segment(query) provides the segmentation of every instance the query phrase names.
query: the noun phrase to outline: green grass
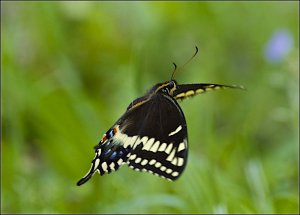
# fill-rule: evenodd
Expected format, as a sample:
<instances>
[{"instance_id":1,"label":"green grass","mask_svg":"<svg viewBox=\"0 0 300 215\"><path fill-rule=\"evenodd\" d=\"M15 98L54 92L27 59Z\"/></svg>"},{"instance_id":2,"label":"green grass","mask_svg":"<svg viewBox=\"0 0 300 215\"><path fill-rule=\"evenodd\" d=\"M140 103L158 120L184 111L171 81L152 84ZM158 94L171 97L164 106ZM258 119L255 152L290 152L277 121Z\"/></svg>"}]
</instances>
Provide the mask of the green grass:
<instances>
[{"instance_id":1,"label":"green grass","mask_svg":"<svg viewBox=\"0 0 300 215\"><path fill-rule=\"evenodd\" d=\"M3 2L2 7L2 94L1 177L1 213L299 213L299 40L298 2L74 2ZM193 54L195 45L199 46L199 54L175 76L178 83L192 83L205 82L244 85L248 90L225 90L208 93L180 103L187 119L189 139L189 155L187 167L177 182L170 182L149 174L135 172L125 166L116 172L102 177L96 175L85 185L77 188L76 183L86 172L94 155L93 147L123 113L130 102L143 94L156 83L169 80L173 70L172 61L181 66ZM264 50L273 33L279 29L287 29L294 39L294 44L288 55L279 62L271 63L265 59Z\"/></svg>"}]
</instances>

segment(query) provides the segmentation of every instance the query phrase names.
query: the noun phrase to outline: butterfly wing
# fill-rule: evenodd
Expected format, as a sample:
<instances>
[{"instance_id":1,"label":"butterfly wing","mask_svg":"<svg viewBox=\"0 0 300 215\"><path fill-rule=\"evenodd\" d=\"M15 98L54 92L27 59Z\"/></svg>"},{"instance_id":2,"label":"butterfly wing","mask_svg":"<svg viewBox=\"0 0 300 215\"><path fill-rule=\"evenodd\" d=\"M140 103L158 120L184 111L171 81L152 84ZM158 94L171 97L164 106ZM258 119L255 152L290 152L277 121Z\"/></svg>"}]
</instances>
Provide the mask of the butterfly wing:
<instances>
[{"instance_id":1,"label":"butterfly wing","mask_svg":"<svg viewBox=\"0 0 300 215\"><path fill-rule=\"evenodd\" d=\"M166 94L161 93L157 93L147 102L136 107L124 115L122 123L120 125L121 132L130 138L137 137L136 141L131 145L131 149L129 153L127 162L130 167L138 171L143 171L152 173L170 180L176 180L181 174L185 167L188 153L187 140L187 129L184 115L176 100ZM126 141L124 146L127 146Z\"/></svg>"},{"instance_id":2,"label":"butterfly wing","mask_svg":"<svg viewBox=\"0 0 300 215\"><path fill-rule=\"evenodd\" d=\"M244 89L244 88L240 86L228 85L214 84L206 83L202 83L200 84L185 84L177 85L177 87L173 94L173 96L176 100L180 100L197 95L198 94L204 93L208 91L214 90L231 88L240 89Z\"/></svg>"},{"instance_id":3,"label":"butterfly wing","mask_svg":"<svg viewBox=\"0 0 300 215\"><path fill-rule=\"evenodd\" d=\"M146 171L171 180L175 180L180 176L184 169L186 164L188 148L187 145L187 129L184 115L176 100L166 94L158 93L150 97L146 97L140 101L134 103L112 128L107 131L100 142L95 148L96 154L89 171L77 184L78 186L87 182L93 175L97 171L101 175L117 170L120 166L126 163L133 169L141 171Z\"/></svg>"},{"instance_id":4,"label":"butterfly wing","mask_svg":"<svg viewBox=\"0 0 300 215\"><path fill-rule=\"evenodd\" d=\"M123 146L123 142L115 136L120 136L118 127L119 126L115 125L106 132L101 140L98 145L95 146L95 158L93 159L91 167L88 173L81 179L77 183L78 187L79 186L85 183L93 176L96 171L101 175L115 171L127 161L127 156L130 150L130 147L124 148ZM128 141L130 141L129 139L128 137Z\"/></svg>"}]
</instances>

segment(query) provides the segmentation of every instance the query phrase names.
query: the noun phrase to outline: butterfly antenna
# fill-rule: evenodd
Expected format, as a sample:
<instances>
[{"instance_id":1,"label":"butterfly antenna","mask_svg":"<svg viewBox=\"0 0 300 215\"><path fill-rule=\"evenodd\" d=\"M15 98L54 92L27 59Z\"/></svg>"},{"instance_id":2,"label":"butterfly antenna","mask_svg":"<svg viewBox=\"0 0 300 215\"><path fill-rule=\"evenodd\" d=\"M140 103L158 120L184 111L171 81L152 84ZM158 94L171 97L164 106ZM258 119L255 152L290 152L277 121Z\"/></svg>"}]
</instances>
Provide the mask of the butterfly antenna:
<instances>
[{"instance_id":1,"label":"butterfly antenna","mask_svg":"<svg viewBox=\"0 0 300 215\"><path fill-rule=\"evenodd\" d=\"M174 68L171 78L171 80L175 80L173 79L177 68L177 66L173 61Z\"/></svg>"},{"instance_id":2,"label":"butterfly antenna","mask_svg":"<svg viewBox=\"0 0 300 215\"><path fill-rule=\"evenodd\" d=\"M191 58L182 66L178 69L177 70L177 65L174 63L173 62L174 67L175 67L171 77L171 80L174 80L175 75L176 71L177 71L184 68L197 54L198 52L198 48L199 47L195 46L196 51L195 52Z\"/></svg>"}]
</instances>

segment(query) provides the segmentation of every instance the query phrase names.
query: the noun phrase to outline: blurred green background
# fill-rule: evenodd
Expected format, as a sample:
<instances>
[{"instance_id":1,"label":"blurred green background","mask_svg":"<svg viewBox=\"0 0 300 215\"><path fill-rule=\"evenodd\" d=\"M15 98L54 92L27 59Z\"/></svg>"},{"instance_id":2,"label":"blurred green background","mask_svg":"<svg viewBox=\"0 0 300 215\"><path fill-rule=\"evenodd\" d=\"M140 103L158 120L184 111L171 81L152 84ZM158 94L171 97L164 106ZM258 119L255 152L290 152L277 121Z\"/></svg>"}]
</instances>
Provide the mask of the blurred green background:
<instances>
[{"instance_id":1,"label":"blurred green background","mask_svg":"<svg viewBox=\"0 0 300 215\"><path fill-rule=\"evenodd\" d=\"M74 2L2 2L2 117L1 156L2 166L1 213L299 213L299 144L299 67L298 2ZM123 113L130 102L143 94L155 84L170 79L174 61L179 66L184 64L193 53L196 44L199 48L199 54L175 76L178 83L196 83L205 82L244 85L248 91L222 90L201 95L180 103L187 119L189 138L189 157L187 166L182 176L175 182L170 182L147 173L138 173L125 166L116 172L101 177L97 174L85 185L77 188L76 183L88 170L94 155L93 147Z\"/></svg>"}]
</instances>

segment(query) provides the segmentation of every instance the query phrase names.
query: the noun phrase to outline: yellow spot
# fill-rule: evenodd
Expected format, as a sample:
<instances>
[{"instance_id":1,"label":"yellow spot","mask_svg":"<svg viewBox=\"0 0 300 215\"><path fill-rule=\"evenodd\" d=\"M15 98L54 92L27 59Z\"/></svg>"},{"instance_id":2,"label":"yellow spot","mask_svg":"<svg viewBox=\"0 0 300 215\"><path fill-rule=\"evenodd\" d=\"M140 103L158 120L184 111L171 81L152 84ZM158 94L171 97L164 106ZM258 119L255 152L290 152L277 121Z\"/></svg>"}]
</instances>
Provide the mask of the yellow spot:
<instances>
[{"instance_id":1,"label":"yellow spot","mask_svg":"<svg viewBox=\"0 0 300 215\"><path fill-rule=\"evenodd\" d=\"M177 95L176 98L184 97L186 95L183 93L181 93Z\"/></svg>"},{"instance_id":2,"label":"yellow spot","mask_svg":"<svg viewBox=\"0 0 300 215\"><path fill-rule=\"evenodd\" d=\"M211 84L209 87L204 90L208 91L212 91L213 89L211 86Z\"/></svg>"},{"instance_id":3,"label":"yellow spot","mask_svg":"<svg viewBox=\"0 0 300 215\"><path fill-rule=\"evenodd\" d=\"M202 89L198 89L197 91L196 89L196 93L202 93L206 91Z\"/></svg>"},{"instance_id":4,"label":"yellow spot","mask_svg":"<svg viewBox=\"0 0 300 215\"><path fill-rule=\"evenodd\" d=\"M190 96L196 93L192 90L189 91L188 90L185 94L186 96Z\"/></svg>"}]
</instances>

